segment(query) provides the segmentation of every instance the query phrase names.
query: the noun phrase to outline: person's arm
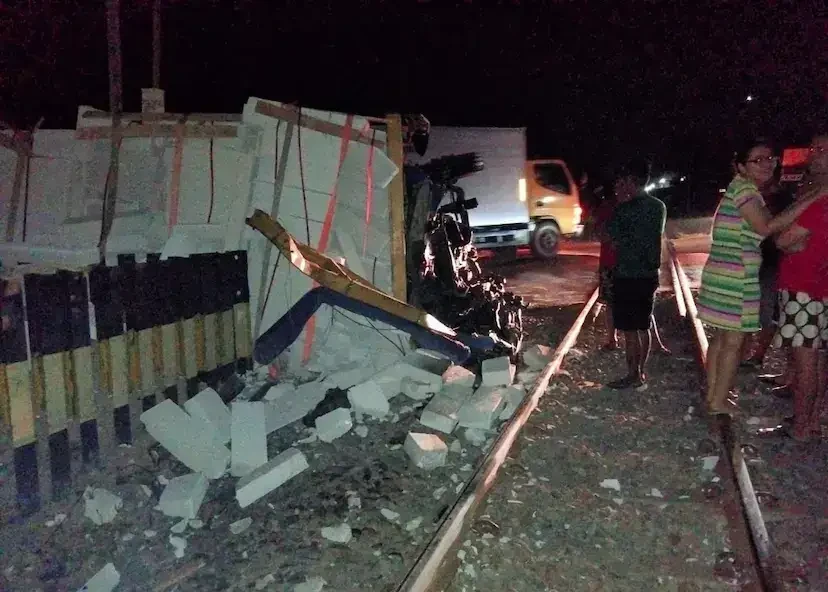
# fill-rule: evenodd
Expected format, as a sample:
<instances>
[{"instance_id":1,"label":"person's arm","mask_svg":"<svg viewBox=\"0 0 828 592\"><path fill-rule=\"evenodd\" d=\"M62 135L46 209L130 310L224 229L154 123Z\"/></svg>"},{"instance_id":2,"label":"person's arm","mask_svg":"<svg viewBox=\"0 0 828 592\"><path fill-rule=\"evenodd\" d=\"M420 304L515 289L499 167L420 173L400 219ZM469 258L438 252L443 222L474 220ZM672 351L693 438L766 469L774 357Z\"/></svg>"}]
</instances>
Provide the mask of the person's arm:
<instances>
[{"instance_id":1,"label":"person's arm","mask_svg":"<svg viewBox=\"0 0 828 592\"><path fill-rule=\"evenodd\" d=\"M809 230L795 223L777 236L774 243L784 252L797 252L803 250L810 232Z\"/></svg>"},{"instance_id":2,"label":"person's arm","mask_svg":"<svg viewBox=\"0 0 828 592\"><path fill-rule=\"evenodd\" d=\"M753 230L763 238L780 232L792 225L807 207L817 199L818 195L814 194L801 198L777 216L771 217L761 198L758 194L749 194L740 196L737 195L734 199L741 213L748 222Z\"/></svg>"}]
</instances>

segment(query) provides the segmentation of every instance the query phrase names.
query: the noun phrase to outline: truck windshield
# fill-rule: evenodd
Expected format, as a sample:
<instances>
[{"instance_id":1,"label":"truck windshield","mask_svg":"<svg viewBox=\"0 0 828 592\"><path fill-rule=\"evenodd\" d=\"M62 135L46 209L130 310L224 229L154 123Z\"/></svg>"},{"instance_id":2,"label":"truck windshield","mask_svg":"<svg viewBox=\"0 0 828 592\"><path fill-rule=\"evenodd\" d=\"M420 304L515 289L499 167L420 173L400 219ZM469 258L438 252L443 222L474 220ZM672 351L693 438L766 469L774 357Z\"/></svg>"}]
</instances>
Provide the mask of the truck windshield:
<instances>
[{"instance_id":1,"label":"truck windshield","mask_svg":"<svg viewBox=\"0 0 828 592\"><path fill-rule=\"evenodd\" d=\"M554 163L539 163L534 165L534 171L535 181L544 188L558 193L567 194L571 194L569 181L561 165Z\"/></svg>"}]
</instances>

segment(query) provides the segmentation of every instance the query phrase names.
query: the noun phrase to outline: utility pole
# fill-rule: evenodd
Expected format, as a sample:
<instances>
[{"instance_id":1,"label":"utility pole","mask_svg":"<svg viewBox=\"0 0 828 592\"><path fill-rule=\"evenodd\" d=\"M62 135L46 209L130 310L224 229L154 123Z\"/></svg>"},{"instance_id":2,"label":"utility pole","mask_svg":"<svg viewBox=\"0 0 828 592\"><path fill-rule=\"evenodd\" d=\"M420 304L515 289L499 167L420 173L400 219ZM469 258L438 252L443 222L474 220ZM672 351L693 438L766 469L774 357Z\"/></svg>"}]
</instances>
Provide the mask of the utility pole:
<instances>
[{"instance_id":1,"label":"utility pole","mask_svg":"<svg viewBox=\"0 0 828 592\"><path fill-rule=\"evenodd\" d=\"M161 53L161 0L153 0L152 13L152 81L153 88L160 89Z\"/></svg>"}]
</instances>

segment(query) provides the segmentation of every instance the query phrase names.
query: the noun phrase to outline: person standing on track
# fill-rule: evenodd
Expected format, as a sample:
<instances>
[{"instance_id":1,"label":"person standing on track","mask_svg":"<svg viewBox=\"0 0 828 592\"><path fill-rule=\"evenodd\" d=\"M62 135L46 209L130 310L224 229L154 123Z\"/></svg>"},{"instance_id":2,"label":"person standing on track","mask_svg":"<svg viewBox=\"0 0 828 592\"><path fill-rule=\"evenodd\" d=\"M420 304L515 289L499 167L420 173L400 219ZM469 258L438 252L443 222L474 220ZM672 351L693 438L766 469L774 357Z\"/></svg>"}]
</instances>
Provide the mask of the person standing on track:
<instances>
[{"instance_id":1,"label":"person standing on track","mask_svg":"<svg viewBox=\"0 0 828 592\"><path fill-rule=\"evenodd\" d=\"M644 190L649 177L649 167L645 161L631 161L617 174L614 186L617 205L607 227L607 231L615 249L616 259L612 282L613 291L611 309L615 327L624 333L628 374L621 379L608 383L608 388L619 389L641 387L646 380L645 367L650 351L652 338L651 327L655 293L658 287L662 240L666 219L666 207L661 201L647 194Z\"/></svg>"},{"instance_id":2,"label":"person standing on track","mask_svg":"<svg viewBox=\"0 0 828 592\"><path fill-rule=\"evenodd\" d=\"M747 142L735 152L733 165L736 172L724 195L714 216L710 254L703 270L698 300L699 318L715 331L707 353L707 389L706 404L710 413L716 414L736 412L736 404L728 398L735 381L745 335L760 331L759 313L760 301L759 268L761 260L760 245L762 238L778 233L789 227L815 198L804 197L776 217L771 217L760 194L759 188L770 181L778 162L769 141L760 139Z\"/></svg>"},{"instance_id":3,"label":"person standing on track","mask_svg":"<svg viewBox=\"0 0 828 592\"><path fill-rule=\"evenodd\" d=\"M790 348L793 374L794 416L767 433L789 437L801 442L821 435L821 415L828 379L828 262L828 134L816 137L811 144L809 163L812 185L802 199L812 198L809 205L791 226L777 237L776 243L785 253L780 264L779 285L778 330L774 339L774 346Z\"/></svg>"}]
</instances>

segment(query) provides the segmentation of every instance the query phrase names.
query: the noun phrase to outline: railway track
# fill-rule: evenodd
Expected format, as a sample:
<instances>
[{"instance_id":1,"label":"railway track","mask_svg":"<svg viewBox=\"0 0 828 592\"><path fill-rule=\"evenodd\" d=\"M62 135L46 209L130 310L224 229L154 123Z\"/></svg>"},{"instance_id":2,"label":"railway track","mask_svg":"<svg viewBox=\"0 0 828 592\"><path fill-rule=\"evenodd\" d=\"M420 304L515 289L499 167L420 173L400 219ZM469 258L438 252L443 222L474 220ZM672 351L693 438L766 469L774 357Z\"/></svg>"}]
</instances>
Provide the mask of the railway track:
<instances>
[{"instance_id":1,"label":"railway track","mask_svg":"<svg viewBox=\"0 0 828 592\"><path fill-rule=\"evenodd\" d=\"M732 590L772 592L784 590L821 590L781 568L763 514L764 492L754 489L750 467L755 467L756 449L728 416L709 418L700 413L707 338L698 317L687 276L671 248L670 271L675 296L671 304L662 299L660 314L676 319L672 338L676 355L658 362L660 377L653 376L650 390L624 400L600 387L601 379L613 372L609 363L596 361L600 329L594 320L598 313L595 290L555 350L551 362L539 376L521 408L504 428L453 506L447 512L429 543L395 590L399 592L494 590ZM620 517L645 516L654 549L640 549L637 555L618 550L624 548L625 526ZM581 542L570 540L575 529L606 510L608 517ZM578 555L580 547L602 536L608 544L592 543L597 552L569 561L552 550ZM606 425L592 426L597 439L580 438L578 428L585 422L600 423L599 410L604 409ZM587 355L563 369L563 362L576 344ZM601 440L614 433L628 451ZM636 440L652 452L649 457L636 450ZM633 425L618 427L611 422L620 418ZM641 489L648 479L663 485ZM651 553L652 572L642 562ZM627 524L630 544L636 528ZM614 362L620 369L621 355L615 354ZM518 559L528 549L533 557ZM706 466L719 456L715 468Z\"/></svg>"}]
</instances>

